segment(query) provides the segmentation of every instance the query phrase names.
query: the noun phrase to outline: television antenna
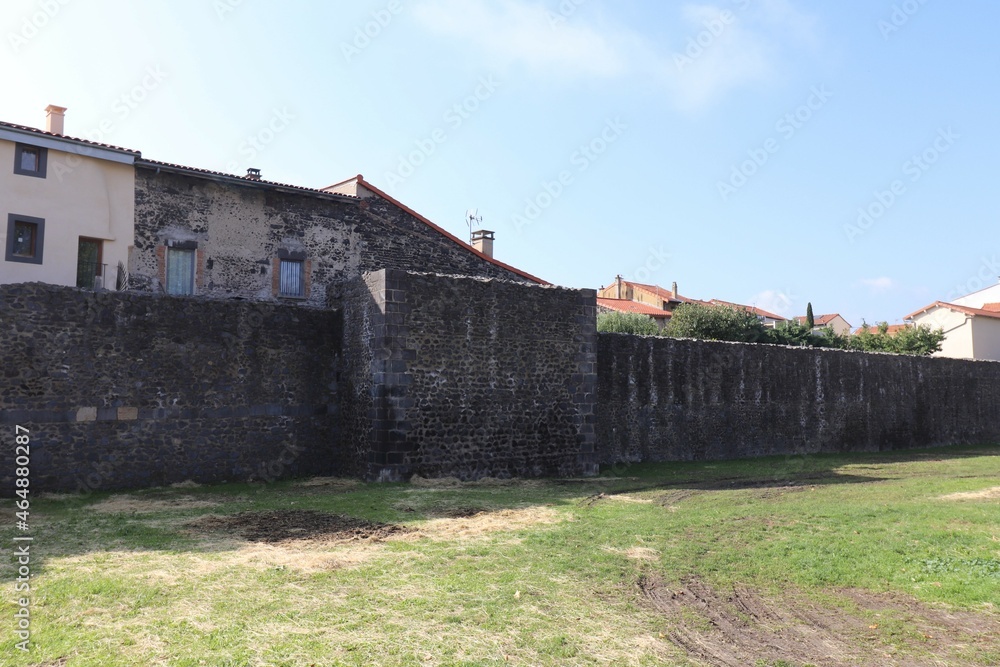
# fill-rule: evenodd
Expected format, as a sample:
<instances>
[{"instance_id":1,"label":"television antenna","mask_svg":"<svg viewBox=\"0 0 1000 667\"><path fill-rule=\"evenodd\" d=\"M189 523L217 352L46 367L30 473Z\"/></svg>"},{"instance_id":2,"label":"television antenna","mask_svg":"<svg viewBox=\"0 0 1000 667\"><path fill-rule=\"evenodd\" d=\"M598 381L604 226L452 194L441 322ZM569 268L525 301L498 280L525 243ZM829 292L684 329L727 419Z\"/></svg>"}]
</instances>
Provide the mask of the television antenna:
<instances>
[{"instance_id":1,"label":"television antenna","mask_svg":"<svg viewBox=\"0 0 1000 667\"><path fill-rule=\"evenodd\" d=\"M469 230L470 244L472 239L472 233L476 227L480 227L483 219L481 215L479 215L478 209L469 209L466 213L466 220Z\"/></svg>"}]
</instances>

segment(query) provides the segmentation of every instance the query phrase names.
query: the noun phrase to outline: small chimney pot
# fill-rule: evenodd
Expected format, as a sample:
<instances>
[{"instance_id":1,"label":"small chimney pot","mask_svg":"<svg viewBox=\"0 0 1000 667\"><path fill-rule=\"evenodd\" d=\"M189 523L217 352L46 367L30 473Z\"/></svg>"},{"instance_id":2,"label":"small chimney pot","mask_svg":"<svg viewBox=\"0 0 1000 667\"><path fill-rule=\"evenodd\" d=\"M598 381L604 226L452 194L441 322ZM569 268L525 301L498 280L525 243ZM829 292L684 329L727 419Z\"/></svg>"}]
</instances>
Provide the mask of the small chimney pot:
<instances>
[{"instance_id":1,"label":"small chimney pot","mask_svg":"<svg viewBox=\"0 0 1000 667\"><path fill-rule=\"evenodd\" d=\"M64 125L66 108L55 105L49 105L46 109L46 131L53 134L64 135Z\"/></svg>"}]
</instances>

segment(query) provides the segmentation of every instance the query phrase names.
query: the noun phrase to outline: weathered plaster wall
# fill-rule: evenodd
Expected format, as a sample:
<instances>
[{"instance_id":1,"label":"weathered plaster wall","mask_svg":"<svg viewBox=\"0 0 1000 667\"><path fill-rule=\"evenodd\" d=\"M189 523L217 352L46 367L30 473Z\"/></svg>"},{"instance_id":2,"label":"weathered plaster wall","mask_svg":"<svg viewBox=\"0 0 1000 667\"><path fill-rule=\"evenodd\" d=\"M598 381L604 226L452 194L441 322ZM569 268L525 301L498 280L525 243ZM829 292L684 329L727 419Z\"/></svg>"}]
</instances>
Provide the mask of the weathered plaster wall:
<instances>
[{"instance_id":1,"label":"weathered plaster wall","mask_svg":"<svg viewBox=\"0 0 1000 667\"><path fill-rule=\"evenodd\" d=\"M954 444L1000 441L1000 363L965 361L761 345L733 344L609 334L598 334L598 436L600 463L651 461L726 459L786 454L888 450Z\"/></svg>"},{"instance_id":2,"label":"weathered plaster wall","mask_svg":"<svg viewBox=\"0 0 1000 667\"><path fill-rule=\"evenodd\" d=\"M363 446L355 451L357 473L372 479L400 479L412 474L465 478L589 474L597 471L594 462L594 402L596 397L595 292L523 285L508 282L387 270L368 275L345 287L343 358L351 370L340 379L344 401L343 439Z\"/></svg>"},{"instance_id":3,"label":"weathered plaster wall","mask_svg":"<svg viewBox=\"0 0 1000 667\"><path fill-rule=\"evenodd\" d=\"M167 240L196 242L204 257L202 284L196 293L209 297L273 300L273 261L281 251L300 253L311 260L311 287L306 303L319 306L326 304L326 287L332 283L341 283L365 273L387 267L525 281L522 277L486 261L385 200L372 198L361 201L321 194L281 192L254 182L235 184L139 166L136 170L136 238L130 266L137 288L159 292L157 251Z\"/></svg>"},{"instance_id":4,"label":"weathered plaster wall","mask_svg":"<svg viewBox=\"0 0 1000 667\"><path fill-rule=\"evenodd\" d=\"M34 283L0 286L0 424L12 432L17 423L31 430L31 489L38 491L65 491L147 487L192 479L199 482L276 478L333 472L336 431L336 388L333 362L339 337L332 312L270 304L235 303L123 293L98 293ZM0 487L7 496L13 493L14 447L5 447L0 455Z\"/></svg>"}]
</instances>

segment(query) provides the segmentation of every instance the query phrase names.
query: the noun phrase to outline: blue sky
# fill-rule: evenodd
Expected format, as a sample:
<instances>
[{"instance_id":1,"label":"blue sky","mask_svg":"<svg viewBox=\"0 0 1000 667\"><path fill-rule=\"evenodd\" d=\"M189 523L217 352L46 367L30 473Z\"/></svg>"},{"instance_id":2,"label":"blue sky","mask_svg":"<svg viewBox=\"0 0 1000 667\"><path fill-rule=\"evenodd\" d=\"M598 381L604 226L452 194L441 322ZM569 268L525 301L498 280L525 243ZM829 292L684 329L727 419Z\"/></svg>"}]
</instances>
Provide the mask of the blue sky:
<instances>
[{"instance_id":1,"label":"blue sky","mask_svg":"<svg viewBox=\"0 0 1000 667\"><path fill-rule=\"evenodd\" d=\"M840 312L852 323L896 321L917 308L992 284L1000 274L997 189L1000 120L1000 5L986 0L846 0L832 4L799 0L720 0L702 3L638 0L388 0L321 3L298 0L186 0L131 2L104 0L6 0L0 21L0 78L4 83L0 120L42 127L47 104L68 106L67 133L141 150L146 158L238 173L257 166L267 179L319 187L359 174L459 236L466 237L465 212L477 208L486 228L497 231L496 257L546 279L573 288L606 286L616 275L669 287L675 280L686 296L747 302L786 315L803 314L809 300L817 313Z\"/></svg>"}]
</instances>

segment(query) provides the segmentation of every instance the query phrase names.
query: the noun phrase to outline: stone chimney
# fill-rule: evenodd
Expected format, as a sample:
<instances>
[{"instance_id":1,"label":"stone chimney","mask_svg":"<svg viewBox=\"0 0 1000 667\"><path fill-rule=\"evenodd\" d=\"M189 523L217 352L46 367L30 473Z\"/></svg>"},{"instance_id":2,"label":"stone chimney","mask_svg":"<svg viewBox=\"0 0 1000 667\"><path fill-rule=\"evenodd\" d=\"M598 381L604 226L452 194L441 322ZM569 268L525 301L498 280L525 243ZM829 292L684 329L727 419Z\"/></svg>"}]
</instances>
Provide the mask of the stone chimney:
<instances>
[{"instance_id":1,"label":"stone chimney","mask_svg":"<svg viewBox=\"0 0 1000 667\"><path fill-rule=\"evenodd\" d=\"M620 274L616 276L616 298L620 300L624 298L623 278Z\"/></svg>"},{"instance_id":2,"label":"stone chimney","mask_svg":"<svg viewBox=\"0 0 1000 667\"><path fill-rule=\"evenodd\" d=\"M471 236L472 246L477 250L489 257L493 258L494 248L495 232L487 230L478 230L472 232Z\"/></svg>"},{"instance_id":3,"label":"stone chimney","mask_svg":"<svg viewBox=\"0 0 1000 667\"><path fill-rule=\"evenodd\" d=\"M249 180L257 181L261 181L261 170L257 168L248 168L245 178Z\"/></svg>"},{"instance_id":4,"label":"stone chimney","mask_svg":"<svg viewBox=\"0 0 1000 667\"><path fill-rule=\"evenodd\" d=\"M676 281L672 283L672 295L674 299L677 299L678 295L678 285Z\"/></svg>"},{"instance_id":5,"label":"stone chimney","mask_svg":"<svg viewBox=\"0 0 1000 667\"><path fill-rule=\"evenodd\" d=\"M53 134L64 135L64 126L65 114L67 108L54 105L49 105L46 109L46 131Z\"/></svg>"}]
</instances>

